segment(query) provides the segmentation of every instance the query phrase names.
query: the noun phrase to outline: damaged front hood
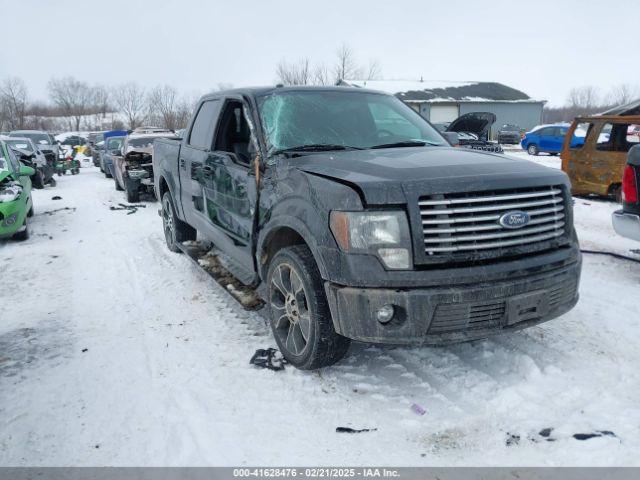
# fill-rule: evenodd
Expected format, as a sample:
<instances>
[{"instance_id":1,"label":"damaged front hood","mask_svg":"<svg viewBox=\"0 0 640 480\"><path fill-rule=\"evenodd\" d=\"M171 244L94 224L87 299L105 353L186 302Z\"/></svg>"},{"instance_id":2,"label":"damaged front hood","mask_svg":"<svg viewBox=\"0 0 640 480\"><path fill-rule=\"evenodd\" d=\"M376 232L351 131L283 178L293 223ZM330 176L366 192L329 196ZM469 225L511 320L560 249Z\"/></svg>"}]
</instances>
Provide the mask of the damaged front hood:
<instances>
[{"instance_id":1,"label":"damaged front hood","mask_svg":"<svg viewBox=\"0 0 640 480\"><path fill-rule=\"evenodd\" d=\"M362 192L368 204L403 204L417 195L470 191L488 190L494 188L511 188L522 186L568 183L563 172L527 161L506 156L458 148L440 147L419 147L380 150L345 151L307 155L282 160L284 164L311 174L330 178L352 185Z\"/></svg>"},{"instance_id":2,"label":"damaged front hood","mask_svg":"<svg viewBox=\"0 0 640 480\"><path fill-rule=\"evenodd\" d=\"M446 131L451 132L467 132L472 133L478 136L478 138L484 138L488 134L489 130L496 120L496 115L490 112L472 112L463 115L454 120L447 128Z\"/></svg>"},{"instance_id":3,"label":"damaged front hood","mask_svg":"<svg viewBox=\"0 0 640 480\"><path fill-rule=\"evenodd\" d=\"M135 156L148 155L152 155L153 153L153 147L129 147L125 155L125 158L127 158L131 155Z\"/></svg>"}]
</instances>

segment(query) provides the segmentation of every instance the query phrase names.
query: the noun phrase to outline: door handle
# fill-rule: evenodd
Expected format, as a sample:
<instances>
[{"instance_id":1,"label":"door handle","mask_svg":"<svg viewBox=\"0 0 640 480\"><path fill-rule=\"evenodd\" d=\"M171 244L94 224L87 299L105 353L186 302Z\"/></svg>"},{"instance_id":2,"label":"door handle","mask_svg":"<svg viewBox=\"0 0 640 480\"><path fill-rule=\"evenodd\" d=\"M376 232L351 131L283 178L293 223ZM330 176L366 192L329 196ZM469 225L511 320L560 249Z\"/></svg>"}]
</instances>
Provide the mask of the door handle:
<instances>
[{"instance_id":1,"label":"door handle","mask_svg":"<svg viewBox=\"0 0 640 480\"><path fill-rule=\"evenodd\" d=\"M203 172L203 175L208 177L213 175L214 172L214 168L208 165L206 165L202 168Z\"/></svg>"}]
</instances>

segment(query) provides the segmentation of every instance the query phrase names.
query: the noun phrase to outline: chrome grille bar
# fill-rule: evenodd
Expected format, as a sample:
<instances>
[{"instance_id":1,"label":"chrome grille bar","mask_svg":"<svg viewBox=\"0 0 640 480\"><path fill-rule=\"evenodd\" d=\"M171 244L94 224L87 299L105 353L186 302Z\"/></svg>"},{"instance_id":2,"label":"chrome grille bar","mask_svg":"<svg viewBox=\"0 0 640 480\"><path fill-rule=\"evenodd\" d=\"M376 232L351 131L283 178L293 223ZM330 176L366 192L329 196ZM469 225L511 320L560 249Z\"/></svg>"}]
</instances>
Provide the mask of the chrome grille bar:
<instances>
[{"instance_id":1,"label":"chrome grille bar","mask_svg":"<svg viewBox=\"0 0 640 480\"><path fill-rule=\"evenodd\" d=\"M448 252L468 252L509 247L547 241L561 236L565 233L566 216L562 186L529 188L517 190L445 195L419 199L420 212L426 255L432 255ZM522 228L507 229L498 222L504 214L514 210L527 212L530 221ZM502 250L499 255L508 254Z\"/></svg>"}]
</instances>

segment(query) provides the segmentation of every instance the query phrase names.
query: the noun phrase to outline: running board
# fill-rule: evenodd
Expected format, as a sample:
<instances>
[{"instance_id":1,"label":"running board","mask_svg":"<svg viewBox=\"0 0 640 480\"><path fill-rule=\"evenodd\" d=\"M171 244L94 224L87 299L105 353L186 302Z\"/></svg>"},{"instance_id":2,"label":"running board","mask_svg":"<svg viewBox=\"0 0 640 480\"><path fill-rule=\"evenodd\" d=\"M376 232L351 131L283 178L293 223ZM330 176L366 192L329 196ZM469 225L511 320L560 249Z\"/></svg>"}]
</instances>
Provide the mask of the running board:
<instances>
[{"instance_id":1,"label":"running board","mask_svg":"<svg viewBox=\"0 0 640 480\"><path fill-rule=\"evenodd\" d=\"M177 243L178 248L196 265L203 270L221 286L235 301L239 302L244 309L250 311L260 310L264 307L265 303L256 289L247 286L240 282L223 264L218 258L218 254L211 244L201 242L189 241L182 243Z\"/></svg>"}]
</instances>

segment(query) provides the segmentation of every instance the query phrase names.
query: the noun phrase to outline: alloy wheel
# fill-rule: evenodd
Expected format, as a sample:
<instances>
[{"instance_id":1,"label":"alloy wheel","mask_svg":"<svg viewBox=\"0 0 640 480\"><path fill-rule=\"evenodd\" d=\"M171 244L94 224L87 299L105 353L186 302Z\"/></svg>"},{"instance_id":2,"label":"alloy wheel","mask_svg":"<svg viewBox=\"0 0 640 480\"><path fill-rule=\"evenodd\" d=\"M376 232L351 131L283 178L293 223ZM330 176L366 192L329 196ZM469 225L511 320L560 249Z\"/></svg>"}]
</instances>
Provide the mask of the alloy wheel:
<instances>
[{"instance_id":1,"label":"alloy wheel","mask_svg":"<svg viewBox=\"0 0 640 480\"><path fill-rule=\"evenodd\" d=\"M173 211L170 202L169 198L165 198L163 204L162 215L163 213L163 222L165 237L167 244L172 245L175 243Z\"/></svg>"},{"instance_id":2,"label":"alloy wheel","mask_svg":"<svg viewBox=\"0 0 640 480\"><path fill-rule=\"evenodd\" d=\"M271 280L271 286L270 303L272 311L272 320L274 328L274 332L289 353L295 356L300 356L305 352L309 344L309 337L311 333L311 318L305 288L299 274L293 266L287 263L280 263L274 271Z\"/></svg>"}]
</instances>

